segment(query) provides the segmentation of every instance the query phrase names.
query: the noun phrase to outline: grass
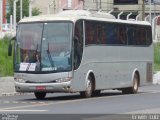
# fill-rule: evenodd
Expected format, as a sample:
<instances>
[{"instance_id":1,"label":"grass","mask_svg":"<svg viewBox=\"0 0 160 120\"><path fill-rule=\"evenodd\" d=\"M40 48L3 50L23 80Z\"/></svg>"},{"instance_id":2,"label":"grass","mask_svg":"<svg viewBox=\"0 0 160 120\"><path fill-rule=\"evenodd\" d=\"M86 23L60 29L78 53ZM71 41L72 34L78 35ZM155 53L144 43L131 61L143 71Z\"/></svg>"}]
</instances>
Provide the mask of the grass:
<instances>
[{"instance_id":1,"label":"grass","mask_svg":"<svg viewBox=\"0 0 160 120\"><path fill-rule=\"evenodd\" d=\"M156 43L158 44L154 44L154 71L160 71L160 43Z\"/></svg>"},{"instance_id":2,"label":"grass","mask_svg":"<svg viewBox=\"0 0 160 120\"><path fill-rule=\"evenodd\" d=\"M12 76L13 74L13 57L9 57L8 54L8 41L9 41L7 37L5 37L5 38L0 40L0 76Z\"/></svg>"},{"instance_id":3,"label":"grass","mask_svg":"<svg viewBox=\"0 0 160 120\"><path fill-rule=\"evenodd\" d=\"M12 76L13 74L13 57L8 56L8 40L9 42L8 38L4 38L3 40L0 40L0 76ZM158 44L154 44L154 71L160 71L160 43L156 43Z\"/></svg>"}]
</instances>

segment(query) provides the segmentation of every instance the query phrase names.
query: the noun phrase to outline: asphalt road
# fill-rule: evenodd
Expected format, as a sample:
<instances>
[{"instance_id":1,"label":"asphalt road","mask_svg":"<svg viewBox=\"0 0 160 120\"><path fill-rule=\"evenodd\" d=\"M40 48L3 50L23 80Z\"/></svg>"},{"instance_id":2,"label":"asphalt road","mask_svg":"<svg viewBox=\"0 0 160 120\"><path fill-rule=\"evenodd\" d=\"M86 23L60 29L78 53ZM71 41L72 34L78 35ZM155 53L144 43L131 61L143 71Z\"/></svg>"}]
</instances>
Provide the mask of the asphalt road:
<instances>
[{"instance_id":1,"label":"asphalt road","mask_svg":"<svg viewBox=\"0 0 160 120\"><path fill-rule=\"evenodd\" d=\"M80 119L80 118L84 120L98 120L96 119L104 120L102 119L107 120L111 119L112 116L112 120L115 119L120 119L118 120L124 119L128 120L129 119L137 119L138 117L143 118L151 119L152 116L133 116L137 114L149 113L156 114L160 114L160 89L160 85L151 85L153 86L149 86L141 87L138 94L131 94L125 95L118 91L110 91L112 90L102 92L101 96L87 99L80 98L79 94L48 94L45 100L36 100L33 94L25 94L13 96L1 96L0 99L0 115L1 113L0 118L12 117L16 117L20 118L18 120L23 117L23 120L28 119L28 115L32 118L41 120L55 117L56 120L60 120L60 118L65 118L65 120ZM160 115L159 116L155 116L156 119L156 117L160 119ZM6 116L9 115L11 116Z\"/></svg>"}]
</instances>

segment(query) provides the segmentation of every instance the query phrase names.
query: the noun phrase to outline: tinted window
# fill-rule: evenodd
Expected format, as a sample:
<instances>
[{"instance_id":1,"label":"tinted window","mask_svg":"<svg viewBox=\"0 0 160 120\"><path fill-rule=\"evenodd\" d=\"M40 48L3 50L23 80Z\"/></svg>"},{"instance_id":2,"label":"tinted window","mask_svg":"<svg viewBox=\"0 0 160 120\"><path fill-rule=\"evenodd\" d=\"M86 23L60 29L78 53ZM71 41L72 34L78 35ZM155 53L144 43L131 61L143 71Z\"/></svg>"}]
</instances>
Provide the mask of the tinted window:
<instances>
[{"instance_id":1,"label":"tinted window","mask_svg":"<svg viewBox=\"0 0 160 120\"><path fill-rule=\"evenodd\" d=\"M125 25L122 25L110 23L101 22L91 21L86 21L85 26L86 24L85 28L86 32L86 44L126 44L126 29Z\"/></svg>"},{"instance_id":2,"label":"tinted window","mask_svg":"<svg viewBox=\"0 0 160 120\"><path fill-rule=\"evenodd\" d=\"M128 26L127 29L127 34L128 44L130 45L134 45L135 43L135 27L133 26Z\"/></svg>"},{"instance_id":3,"label":"tinted window","mask_svg":"<svg viewBox=\"0 0 160 120\"><path fill-rule=\"evenodd\" d=\"M143 26L134 26L128 25L127 27L127 31L128 45L150 45L152 43L151 28L152 27L147 26L149 27Z\"/></svg>"},{"instance_id":4,"label":"tinted window","mask_svg":"<svg viewBox=\"0 0 160 120\"><path fill-rule=\"evenodd\" d=\"M131 25L122 23L123 24L118 23L104 22L91 21L87 21L85 22L86 40L86 44L102 44L119 45L149 45L152 43L151 28L150 26L135 25Z\"/></svg>"},{"instance_id":5,"label":"tinted window","mask_svg":"<svg viewBox=\"0 0 160 120\"><path fill-rule=\"evenodd\" d=\"M122 24L115 24L116 26L116 32L115 36L117 36L117 42L116 40L115 44L124 44L124 46L127 42L125 41L127 41L126 36L126 25Z\"/></svg>"},{"instance_id":6,"label":"tinted window","mask_svg":"<svg viewBox=\"0 0 160 120\"><path fill-rule=\"evenodd\" d=\"M83 49L83 22L81 19L79 22L78 20L76 24L75 25L75 29L74 44L74 69L77 69L78 68L80 64L82 59Z\"/></svg>"}]
</instances>

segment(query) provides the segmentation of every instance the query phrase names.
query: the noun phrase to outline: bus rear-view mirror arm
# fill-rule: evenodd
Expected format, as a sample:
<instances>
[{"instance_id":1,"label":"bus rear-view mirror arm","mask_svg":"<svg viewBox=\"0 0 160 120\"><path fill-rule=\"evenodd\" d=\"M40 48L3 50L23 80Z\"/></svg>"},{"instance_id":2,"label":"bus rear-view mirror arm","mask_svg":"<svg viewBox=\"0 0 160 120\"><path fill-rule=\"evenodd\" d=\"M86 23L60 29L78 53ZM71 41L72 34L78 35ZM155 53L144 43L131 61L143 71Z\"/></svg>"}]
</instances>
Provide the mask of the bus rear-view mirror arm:
<instances>
[{"instance_id":1,"label":"bus rear-view mirror arm","mask_svg":"<svg viewBox=\"0 0 160 120\"><path fill-rule=\"evenodd\" d=\"M15 36L13 37L9 40L8 51L8 56L12 56L12 43L10 43L14 40L16 40L16 37Z\"/></svg>"}]
</instances>

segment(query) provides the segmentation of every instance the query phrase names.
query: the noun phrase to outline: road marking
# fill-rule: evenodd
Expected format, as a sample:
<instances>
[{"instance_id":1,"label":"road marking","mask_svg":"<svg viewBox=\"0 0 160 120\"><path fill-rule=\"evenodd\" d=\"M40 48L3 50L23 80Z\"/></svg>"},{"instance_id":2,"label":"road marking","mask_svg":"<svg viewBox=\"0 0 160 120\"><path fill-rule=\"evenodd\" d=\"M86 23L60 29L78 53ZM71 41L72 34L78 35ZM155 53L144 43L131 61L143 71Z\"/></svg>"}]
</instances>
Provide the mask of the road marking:
<instances>
[{"instance_id":1,"label":"road marking","mask_svg":"<svg viewBox=\"0 0 160 120\"><path fill-rule=\"evenodd\" d=\"M84 98L85 99L72 100L62 101L45 103L46 102L31 102L35 104L23 106L12 107L2 108L1 107L0 111L7 110L12 110L16 109L29 108L35 107L46 106L52 105L63 104L77 102L87 101L92 100L103 99L110 98L121 97L136 96L144 94L150 94L148 93L139 93L141 94L136 94L122 95L124 94L120 95L110 96L105 96L93 98L86 99Z\"/></svg>"},{"instance_id":2,"label":"road marking","mask_svg":"<svg viewBox=\"0 0 160 120\"><path fill-rule=\"evenodd\" d=\"M24 108L36 107L41 106L50 105L48 104L35 104L33 105L23 106L11 107L5 108L1 108L0 111L7 110L19 109Z\"/></svg>"},{"instance_id":3,"label":"road marking","mask_svg":"<svg viewBox=\"0 0 160 120\"><path fill-rule=\"evenodd\" d=\"M20 102L23 104L27 104L27 102Z\"/></svg>"},{"instance_id":4,"label":"road marking","mask_svg":"<svg viewBox=\"0 0 160 120\"><path fill-rule=\"evenodd\" d=\"M11 102L9 101L4 101L4 104L9 104Z\"/></svg>"},{"instance_id":5,"label":"road marking","mask_svg":"<svg viewBox=\"0 0 160 120\"><path fill-rule=\"evenodd\" d=\"M0 104L45 104L45 102L29 102L23 101L25 102L17 101L0 101ZM50 101L50 103L51 103L51 102Z\"/></svg>"},{"instance_id":6,"label":"road marking","mask_svg":"<svg viewBox=\"0 0 160 120\"><path fill-rule=\"evenodd\" d=\"M38 102L28 102L31 104L36 104Z\"/></svg>"},{"instance_id":7,"label":"road marking","mask_svg":"<svg viewBox=\"0 0 160 120\"><path fill-rule=\"evenodd\" d=\"M11 102L14 104L18 104L20 102L15 101Z\"/></svg>"},{"instance_id":8,"label":"road marking","mask_svg":"<svg viewBox=\"0 0 160 120\"><path fill-rule=\"evenodd\" d=\"M40 104L45 104L45 102L37 102Z\"/></svg>"},{"instance_id":9,"label":"road marking","mask_svg":"<svg viewBox=\"0 0 160 120\"><path fill-rule=\"evenodd\" d=\"M91 100L104 99L109 98L120 97L124 96L122 97L127 97L133 95L131 96L135 95L148 94L146 93L140 93L142 94L137 94L123 95L124 94L120 95L113 96L109 96L103 97L105 96L99 97L86 99L84 98L85 99L72 100L62 101L58 102L60 101L56 102L44 103L38 104L40 103L36 103L32 105L22 106L13 107L1 108L0 111L7 110L19 109L26 108L36 107L45 106L53 105L62 104L71 103L76 102L87 101Z\"/></svg>"},{"instance_id":10,"label":"road marking","mask_svg":"<svg viewBox=\"0 0 160 120\"><path fill-rule=\"evenodd\" d=\"M25 110L21 109L23 110L0 110L0 112L46 112L48 110Z\"/></svg>"}]
</instances>

